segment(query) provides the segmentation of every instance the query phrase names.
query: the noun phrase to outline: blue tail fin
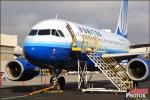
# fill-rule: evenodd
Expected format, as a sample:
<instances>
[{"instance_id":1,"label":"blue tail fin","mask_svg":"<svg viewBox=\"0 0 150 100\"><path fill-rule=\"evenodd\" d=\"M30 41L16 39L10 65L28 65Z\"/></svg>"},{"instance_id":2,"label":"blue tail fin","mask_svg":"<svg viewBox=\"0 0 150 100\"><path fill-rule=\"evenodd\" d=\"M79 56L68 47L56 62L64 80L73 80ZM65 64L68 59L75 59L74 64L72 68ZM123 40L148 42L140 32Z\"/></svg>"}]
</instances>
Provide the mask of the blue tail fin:
<instances>
[{"instance_id":1,"label":"blue tail fin","mask_svg":"<svg viewBox=\"0 0 150 100\"><path fill-rule=\"evenodd\" d=\"M115 33L124 37L127 38L127 19L128 5L128 0L123 0L121 8L119 17L118 22L117 29L116 27L116 32Z\"/></svg>"}]
</instances>

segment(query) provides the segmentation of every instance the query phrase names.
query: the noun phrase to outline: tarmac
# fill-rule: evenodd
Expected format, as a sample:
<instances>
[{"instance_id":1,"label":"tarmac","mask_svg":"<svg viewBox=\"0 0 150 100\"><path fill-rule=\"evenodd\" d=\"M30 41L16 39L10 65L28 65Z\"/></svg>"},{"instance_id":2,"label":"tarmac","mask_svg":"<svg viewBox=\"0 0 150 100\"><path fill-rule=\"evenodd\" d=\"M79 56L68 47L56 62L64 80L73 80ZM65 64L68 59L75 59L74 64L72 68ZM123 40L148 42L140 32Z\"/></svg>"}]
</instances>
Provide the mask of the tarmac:
<instances>
[{"instance_id":1,"label":"tarmac","mask_svg":"<svg viewBox=\"0 0 150 100\"><path fill-rule=\"evenodd\" d=\"M38 76L33 79L29 81L23 82L14 82L7 79L3 80L3 83L0 89L0 99L3 100L33 100L56 100L95 100L133 100L135 99L127 98L126 97L126 93L117 93L95 92L83 93L77 89L78 85L77 81L78 79L77 75L64 75L64 76L66 80L66 85L64 90L63 91L55 92L51 91L38 93L33 95L28 95L31 93L36 90L39 90L44 88L49 87L49 77L47 76ZM115 86L101 73L99 74L94 74L91 80L90 79L90 84L93 84L93 87L115 89ZM149 88L149 94L145 96L147 97L146 98L141 100L150 100L150 80L145 82L139 83L139 87L142 88ZM89 76L88 77L89 79Z\"/></svg>"}]
</instances>

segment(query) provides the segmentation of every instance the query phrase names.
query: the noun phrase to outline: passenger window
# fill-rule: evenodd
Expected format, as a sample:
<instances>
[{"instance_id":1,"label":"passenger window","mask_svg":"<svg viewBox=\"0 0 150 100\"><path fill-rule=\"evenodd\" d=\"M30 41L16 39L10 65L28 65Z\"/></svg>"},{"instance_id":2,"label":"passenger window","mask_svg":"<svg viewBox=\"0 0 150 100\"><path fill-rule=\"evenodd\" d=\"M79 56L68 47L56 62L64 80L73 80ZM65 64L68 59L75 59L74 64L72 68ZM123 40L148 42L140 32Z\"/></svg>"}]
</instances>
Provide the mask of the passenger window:
<instances>
[{"instance_id":1,"label":"passenger window","mask_svg":"<svg viewBox=\"0 0 150 100\"><path fill-rule=\"evenodd\" d=\"M97 32L98 36L100 36L99 32Z\"/></svg>"},{"instance_id":2,"label":"passenger window","mask_svg":"<svg viewBox=\"0 0 150 100\"><path fill-rule=\"evenodd\" d=\"M94 32L97 34L98 37L99 35L97 32L97 31Z\"/></svg>"},{"instance_id":3,"label":"passenger window","mask_svg":"<svg viewBox=\"0 0 150 100\"><path fill-rule=\"evenodd\" d=\"M82 27L78 27L79 31L82 33L83 33L82 29L80 28Z\"/></svg>"},{"instance_id":4,"label":"passenger window","mask_svg":"<svg viewBox=\"0 0 150 100\"><path fill-rule=\"evenodd\" d=\"M97 34L93 31L95 30L91 30L94 35Z\"/></svg>"},{"instance_id":5,"label":"passenger window","mask_svg":"<svg viewBox=\"0 0 150 100\"><path fill-rule=\"evenodd\" d=\"M50 35L50 30L48 29L46 30L39 30L38 35Z\"/></svg>"},{"instance_id":6,"label":"passenger window","mask_svg":"<svg viewBox=\"0 0 150 100\"><path fill-rule=\"evenodd\" d=\"M89 32L90 30L90 34L94 35L90 29Z\"/></svg>"},{"instance_id":7,"label":"passenger window","mask_svg":"<svg viewBox=\"0 0 150 100\"><path fill-rule=\"evenodd\" d=\"M60 37L59 36L59 35L57 31L53 29L52 31L52 35Z\"/></svg>"},{"instance_id":8,"label":"passenger window","mask_svg":"<svg viewBox=\"0 0 150 100\"><path fill-rule=\"evenodd\" d=\"M84 32L87 33L86 29L83 28Z\"/></svg>"},{"instance_id":9,"label":"passenger window","mask_svg":"<svg viewBox=\"0 0 150 100\"><path fill-rule=\"evenodd\" d=\"M98 32L100 36L102 35L100 34L102 33Z\"/></svg>"},{"instance_id":10,"label":"passenger window","mask_svg":"<svg viewBox=\"0 0 150 100\"><path fill-rule=\"evenodd\" d=\"M88 33L89 35L90 33L91 32L87 29L86 29Z\"/></svg>"},{"instance_id":11,"label":"passenger window","mask_svg":"<svg viewBox=\"0 0 150 100\"><path fill-rule=\"evenodd\" d=\"M31 35L36 35L37 31L38 30L30 30L32 31L28 34Z\"/></svg>"},{"instance_id":12,"label":"passenger window","mask_svg":"<svg viewBox=\"0 0 150 100\"><path fill-rule=\"evenodd\" d=\"M65 37L62 31L60 30L58 30L59 33L61 37Z\"/></svg>"}]
</instances>

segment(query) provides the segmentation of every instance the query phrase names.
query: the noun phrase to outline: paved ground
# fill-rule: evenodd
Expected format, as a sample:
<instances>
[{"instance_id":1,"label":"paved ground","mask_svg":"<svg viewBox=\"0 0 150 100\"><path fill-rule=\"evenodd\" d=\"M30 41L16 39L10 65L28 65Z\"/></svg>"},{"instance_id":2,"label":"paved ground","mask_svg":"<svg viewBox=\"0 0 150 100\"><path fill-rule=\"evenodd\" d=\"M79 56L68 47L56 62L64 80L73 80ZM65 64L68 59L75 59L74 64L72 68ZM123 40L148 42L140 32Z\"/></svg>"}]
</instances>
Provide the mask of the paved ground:
<instances>
[{"instance_id":1,"label":"paved ground","mask_svg":"<svg viewBox=\"0 0 150 100\"><path fill-rule=\"evenodd\" d=\"M78 91L77 90L77 76L75 75L71 75L69 76L65 76L67 83L66 82L66 87L63 92L57 93L39 93L28 97L29 93L33 92L33 88L37 88L35 89L38 90L45 87L48 87L48 85L40 85L41 83L40 79L42 78L38 77L30 81L26 82L12 82L8 80L6 80L3 84L3 88L0 89L0 95L2 100L15 99L20 100L33 100L31 99L38 100L49 100L47 99L54 100L78 100L76 99L85 100L124 100L124 99L128 100L130 99L126 99L125 94L117 93L119 94L111 93L98 92L92 93L84 93L84 94ZM97 73L92 79L92 83L94 84L94 87L109 88L116 88L101 74L100 73L97 77ZM148 82L140 83L140 87L150 87L150 81L146 81ZM49 79L46 77L44 78L43 76L42 83L48 83L48 81ZM97 81L93 81L97 79L95 78L99 78L102 80ZM147 99L146 99L144 100L149 100Z\"/></svg>"},{"instance_id":2,"label":"paved ground","mask_svg":"<svg viewBox=\"0 0 150 100\"><path fill-rule=\"evenodd\" d=\"M6 87L17 86L21 86L36 85L45 84L49 84L49 82L50 76L44 76L40 77L42 76L38 76L36 77L31 80L23 82L17 81L11 81L7 79L5 81L3 80L1 88L2 86L3 88ZM90 76L92 75L92 79L91 77L90 81L103 80L107 80L107 79L102 73L98 74L91 73L92 74L90 74L87 76L87 80L89 80ZM76 75L63 75L65 78L66 82L77 82L78 80L78 76Z\"/></svg>"},{"instance_id":3,"label":"paved ground","mask_svg":"<svg viewBox=\"0 0 150 100\"><path fill-rule=\"evenodd\" d=\"M46 85L42 86L40 85L24 86L17 86L4 88L0 89L1 91L1 95L2 97L0 98L11 99L13 97L15 99L20 99L27 100L25 99L32 100L30 99L40 100L45 99L45 100L49 99L54 100L67 100L71 99L70 100L79 98L84 100L84 99L88 100L92 100L92 99L96 100L100 100L100 98L101 98L105 99L104 98L108 100L112 98L116 100L120 100L125 98L125 95L121 95L120 93L119 95L104 93L87 93L83 94L78 91L77 90L77 83L73 83L75 82L71 83L67 83L66 85L66 89L65 87L64 92L60 93L42 93L36 94L32 96L28 96L24 97L23 96L27 95L33 91L33 88L36 88L38 90L42 88L47 87ZM106 87L107 86L112 87L111 83L108 81L103 81L105 82L101 82L100 84ZM96 82L95 84L97 84Z\"/></svg>"}]
</instances>

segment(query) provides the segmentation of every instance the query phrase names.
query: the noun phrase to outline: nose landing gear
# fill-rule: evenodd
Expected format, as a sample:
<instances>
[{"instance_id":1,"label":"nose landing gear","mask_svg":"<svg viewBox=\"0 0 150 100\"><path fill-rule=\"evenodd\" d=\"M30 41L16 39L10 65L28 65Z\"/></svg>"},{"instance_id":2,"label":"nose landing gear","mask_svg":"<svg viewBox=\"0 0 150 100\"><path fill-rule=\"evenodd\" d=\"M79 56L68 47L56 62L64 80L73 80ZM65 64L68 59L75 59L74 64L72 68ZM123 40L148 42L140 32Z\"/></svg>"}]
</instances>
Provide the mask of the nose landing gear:
<instances>
[{"instance_id":1,"label":"nose landing gear","mask_svg":"<svg viewBox=\"0 0 150 100\"><path fill-rule=\"evenodd\" d=\"M55 87L53 88L56 90L60 90L64 89L65 85L65 78L61 76L59 77L52 76L50 79L50 84Z\"/></svg>"}]
</instances>

